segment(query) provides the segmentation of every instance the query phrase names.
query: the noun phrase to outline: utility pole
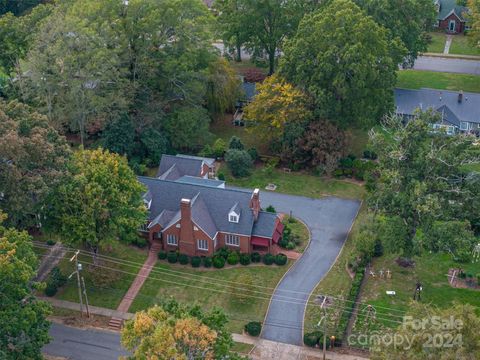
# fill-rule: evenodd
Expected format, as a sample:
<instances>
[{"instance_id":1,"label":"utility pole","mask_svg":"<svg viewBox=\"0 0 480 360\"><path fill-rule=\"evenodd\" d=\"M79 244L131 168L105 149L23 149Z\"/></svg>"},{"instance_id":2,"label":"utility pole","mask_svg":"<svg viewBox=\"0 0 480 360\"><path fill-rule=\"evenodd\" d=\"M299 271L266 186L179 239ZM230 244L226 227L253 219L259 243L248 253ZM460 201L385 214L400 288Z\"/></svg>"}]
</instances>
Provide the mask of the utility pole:
<instances>
[{"instance_id":1,"label":"utility pole","mask_svg":"<svg viewBox=\"0 0 480 360\"><path fill-rule=\"evenodd\" d=\"M325 296L324 295L323 300L321 306L321 308L323 312L323 316L317 325L319 328L323 320L323 360L326 360L326 338L327 324L327 320L326 305L327 297Z\"/></svg>"},{"instance_id":2,"label":"utility pole","mask_svg":"<svg viewBox=\"0 0 480 360\"><path fill-rule=\"evenodd\" d=\"M87 317L90 318L89 306L87 294L86 289L84 278L83 276L81 277L83 288L83 293L85 297L86 307Z\"/></svg>"},{"instance_id":3,"label":"utility pole","mask_svg":"<svg viewBox=\"0 0 480 360\"><path fill-rule=\"evenodd\" d=\"M75 261L75 271L69 276L69 280L73 275L75 272L77 276L77 284L79 296L80 304L80 310L81 318L83 315L83 300L81 291L80 274L79 272L81 268L81 266L78 262L78 256L80 251L78 250L77 250L70 260L70 262Z\"/></svg>"}]
</instances>

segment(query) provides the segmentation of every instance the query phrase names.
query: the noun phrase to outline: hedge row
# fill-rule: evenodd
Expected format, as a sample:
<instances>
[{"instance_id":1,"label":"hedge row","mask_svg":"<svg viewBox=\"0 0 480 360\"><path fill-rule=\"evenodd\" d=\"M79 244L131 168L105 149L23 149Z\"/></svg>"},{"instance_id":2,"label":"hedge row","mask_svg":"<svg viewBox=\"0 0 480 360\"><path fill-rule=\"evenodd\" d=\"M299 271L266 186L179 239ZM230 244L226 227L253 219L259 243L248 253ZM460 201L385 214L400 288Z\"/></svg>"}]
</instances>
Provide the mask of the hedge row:
<instances>
[{"instance_id":1,"label":"hedge row","mask_svg":"<svg viewBox=\"0 0 480 360\"><path fill-rule=\"evenodd\" d=\"M359 294L361 285L365 274L365 268L361 267L357 269L350 291L347 298L345 302L345 309L342 313L340 320L337 326L337 336L336 343L341 344L347 328L350 317L352 315L354 306Z\"/></svg>"},{"instance_id":2,"label":"hedge row","mask_svg":"<svg viewBox=\"0 0 480 360\"><path fill-rule=\"evenodd\" d=\"M264 264L269 265L275 264L282 266L286 264L288 260L286 255L280 253L276 255L266 254L262 257L259 253L255 252L251 254L235 252L228 249L221 249L215 253L213 257L200 257L196 256L190 257L184 254L180 254L175 251L166 252L161 250L158 254L158 258L161 260L166 260L170 263L175 263L179 262L180 264L185 265L190 263L192 267L197 268L202 264L207 268L213 267L218 268L223 268L226 264L235 265L239 263L245 266L249 265L251 263L257 263L263 260Z\"/></svg>"}]
</instances>

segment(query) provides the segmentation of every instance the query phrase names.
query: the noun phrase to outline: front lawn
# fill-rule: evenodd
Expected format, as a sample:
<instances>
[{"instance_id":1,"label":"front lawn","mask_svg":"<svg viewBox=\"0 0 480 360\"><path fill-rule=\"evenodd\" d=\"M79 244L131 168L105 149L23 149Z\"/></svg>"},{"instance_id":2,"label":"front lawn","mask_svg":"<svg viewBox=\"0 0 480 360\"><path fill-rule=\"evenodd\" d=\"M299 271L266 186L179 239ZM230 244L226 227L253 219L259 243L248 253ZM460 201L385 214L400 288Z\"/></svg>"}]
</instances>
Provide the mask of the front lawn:
<instances>
[{"instance_id":1,"label":"front lawn","mask_svg":"<svg viewBox=\"0 0 480 360\"><path fill-rule=\"evenodd\" d=\"M226 269L193 269L189 266L174 265L163 263L157 263L131 307L129 311L134 312L148 308L170 296L182 303L198 304L205 309L209 309L215 306L221 307L228 314L230 321L228 327L231 332L241 333L245 324L251 321L263 322L273 289L292 263L290 260L286 266L274 266L251 265L244 267L238 267ZM249 286L240 286L248 282L252 284Z\"/></svg>"},{"instance_id":2,"label":"front lawn","mask_svg":"<svg viewBox=\"0 0 480 360\"><path fill-rule=\"evenodd\" d=\"M110 256L118 260L109 261L105 260L99 260L99 267L92 267L93 262L91 255L79 255L79 261L84 266L81 274L84 278L87 289L88 300L91 305L113 309L117 308L123 297L129 288L134 278L146 259L147 255L147 250L142 250L132 246L125 245L121 243L117 243L111 247L110 251L104 250L99 253L102 255ZM75 302L79 302L76 276L72 276L68 281L66 285L60 289L55 297L62 300L66 300ZM59 266L63 273L68 276L74 271L74 264L69 261L72 254L70 251L59 264ZM126 260L131 261L126 264L120 262Z\"/></svg>"},{"instance_id":3,"label":"front lawn","mask_svg":"<svg viewBox=\"0 0 480 360\"><path fill-rule=\"evenodd\" d=\"M320 177L303 172L295 172L287 173L280 169L274 169L268 170L264 167L256 167L250 176L243 178L235 178L231 176L226 166L222 164L221 172L225 172L227 184L247 188L259 188L263 191L268 184L273 182L277 187L277 192L316 198L331 195L345 198L362 199L365 191L363 186L351 182L340 180Z\"/></svg>"},{"instance_id":4,"label":"front lawn","mask_svg":"<svg viewBox=\"0 0 480 360\"><path fill-rule=\"evenodd\" d=\"M415 266L410 268L401 267L394 260L398 257L394 255L387 255L374 259L372 263L373 270L377 277L368 276L364 289L360 295L359 301L366 302L376 307L377 320L373 323L365 323L365 312L360 310L354 329L356 333L382 328L393 328L399 326L393 321L402 321L403 313L407 311L412 300L417 281L422 284L421 303L436 305L440 308L449 308L455 301L462 304L470 304L477 307L477 311L480 315L480 290L454 288L449 285L447 275L450 268L461 268L467 273L475 275L480 272L480 264L467 263L463 264L455 263L449 254L426 254L414 258ZM379 278L378 274L380 270L386 271L388 268L392 273L392 279ZM385 294L387 290L397 292L394 296Z\"/></svg>"},{"instance_id":5,"label":"front lawn","mask_svg":"<svg viewBox=\"0 0 480 360\"><path fill-rule=\"evenodd\" d=\"M433 32L428 34L431 35L432 41L428 46L427 51L427 52L434 53L443 53L445 45L446 39L446 34L444 33Z\"/></svg>"},{"instance_id":6,"label":"front lawn","mask_svg":"<svg viewBox=\"0 0 480 360\"><path fill-rule=\"evenodd\" d=\"M450 54L473 55L480 56L480 48L476 47L475 47L469 42L469 38L467 36L461 35L455 35L457 36L453 36L452 44L451 44L449 52Z\"/></svg>"},{"instance_id":7,"label":"front lawn","mask_svg":"<svg viewBox=\"0 0 480 360\"><path fill-rule=\"evenodd\" d=\"M480 76L463 74L451 73L435 72L419 70L402 70L397 72L397 88L413 89L428 88L457 91L462 90L468 92L480 92Z\"/></svg>"}]
</instances>

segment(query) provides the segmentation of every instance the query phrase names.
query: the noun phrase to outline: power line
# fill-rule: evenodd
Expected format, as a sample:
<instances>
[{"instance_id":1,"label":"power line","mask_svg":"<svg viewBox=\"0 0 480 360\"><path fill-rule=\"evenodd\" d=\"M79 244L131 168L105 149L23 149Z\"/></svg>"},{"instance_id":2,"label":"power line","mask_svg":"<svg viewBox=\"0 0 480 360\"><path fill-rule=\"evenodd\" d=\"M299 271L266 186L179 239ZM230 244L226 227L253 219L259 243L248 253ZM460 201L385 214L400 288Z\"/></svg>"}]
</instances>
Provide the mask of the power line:
<instances>
[{"instance_id":1,"label":"power line","mask_svg":"<svg viewBox=\"0 0 480 360\"><path fill-rule=\"evenodd\" d=\"M266 297L248 294L244 294L244 296L270 301L276 301L298 305L303 305L301 306L310 305L316 307L320 307L320 305L313 303L309 298L303 299L293 298L288 296L284 296L276 294L267 293L242 287L247 285L236 282L237 286L219 284L215 282L211 282L211 279L203 277L202 278L207 285L227 287L233 289L238 289L253 293L257 293ZM203 287L193 285L184 283L173 282L168 280L157 278L150 276L142 276L147 279L148 278L176 285L187 286L206 290L210 290ZM106 266L85 262L85 263L111 270L135 276L137 275L137 273L133 273L118 269L113 268ZM330 308L334 307L338 309L345 309L341 311L350 313L354 310L348 306L343 306L339 304L334 305L330 304ZM170 276L189 281L193 279L188 277L188 273L183 276L176 275L174 274L164 273L158 272L162 275ZM380 315L391 317L404 318L397 315L382 313ZM386 321L394 322L394 320L382 318ZM215 289L214 291L226 293L224 291ZM399 321L395 321L396 323L400 323Z\"/></svg>"},{"instance_id":2,"label":"power line","mask_svg":"<svg viewBox=\"0 0 480 360\"><path fill-rule=\"evenodd\" d=\"M183 286L196 288L201 290L219 292L217 293L231 294L231 291L225 291L218 289L211 288L207 288L195 285L177 282L149 276L133 273L127 271L121 270L98 264L94 264L89 262L84 261L85 264L93 265L97 267L106 269L108 270L141 277L171 284L178 286ZM320 305L312 303L308 301L292 301L288 299L292 298L284 297L288 300L281 299L275 299L276 295L271 297L269 294L261 293L269 297L265 297L248 294L244 294L244 296L268 301L272 298L272 301L276 301L296 305L300 305L304 306L308 304L314 307L320 307ZM338 305L330 305L329 308L336 308L344 312L352 313L354 308L350 309L344 306ZM396 320L388 319L377 316L377 318L382 320L391 322L401 324L402 322ZM218 286L218 284L210 283L210 285ZM175 276L177 275L164 274L170 276ZM383 314L387 316L393 316L388 314ZM292 299L295 300L300 300L298 299ZM232 288L232 286L228 286Z\"/></svg>"},{"instance_id":3,"label":"power line","mask_svg":"<svg viewBox=\"0 0 480 360\"><path fill-rule=\"evenodd\" d=\"M167 269L157 269L153 268L151 271L158 274L176 276L181 278L190 277L197 277L205 282L209 282L211 280L204 276L196 274L185 274L184 272ZM102 258L106 261L132 267L141 267L143 264L127 260L120 259L113 257L95 254L98 258ZM335 300L368 306L369 304L364 302L345 299L326 294L321 294ZM221 279L215 279L215 285L218 285L218 282L223 282L233 284L237 286L242 283ZM310 292L306 292L291 290L280 290L283 292L290 292L296 294L308 295L310 297ZM381 306L377 306L377 308L381 308L386 310L395 311L401 313L405 313L405 311L397 309ZM252 287L270 290L276 290L274 288L251 284ZM284 295L276 295L284 298L288 298L305 302L303 299L294 298ZM95 253L83 250L79 250L86 255L93 255ZM387 314L383 313L383 314L399 318L403 318L402 315ZM245 289L248 291L264 294L266 293L249 289ZM48 248L48 245L41 244L44 248ZM173 274L182 274L180 275L171 275ZM69 248L73 251L75 249ZM307 302L311 302L309 299Z\"/></svg>"}]
</instances>

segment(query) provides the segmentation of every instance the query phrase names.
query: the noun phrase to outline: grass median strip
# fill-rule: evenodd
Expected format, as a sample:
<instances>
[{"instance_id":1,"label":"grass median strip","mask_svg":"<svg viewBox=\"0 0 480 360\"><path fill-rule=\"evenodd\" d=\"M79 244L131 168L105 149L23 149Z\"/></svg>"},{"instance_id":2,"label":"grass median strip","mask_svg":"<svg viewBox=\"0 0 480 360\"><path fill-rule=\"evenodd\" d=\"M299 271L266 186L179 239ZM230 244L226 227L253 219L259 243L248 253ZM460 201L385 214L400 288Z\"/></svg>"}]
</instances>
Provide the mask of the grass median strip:
<instances>
[{"instance_id":1,"label":"grass median strip","mask_svg":"<svg viewBox=\"0 0 480 360\"><path fill-rule=\"evenodd\" d=\"M480 76L473 75L452 73L417 70L403 70L397 72L397 87L401 88L410 89L430 88L442 90L448 90L457 91L462 90L468 92L480 92Z\"/></svg>"}]
</instances>

